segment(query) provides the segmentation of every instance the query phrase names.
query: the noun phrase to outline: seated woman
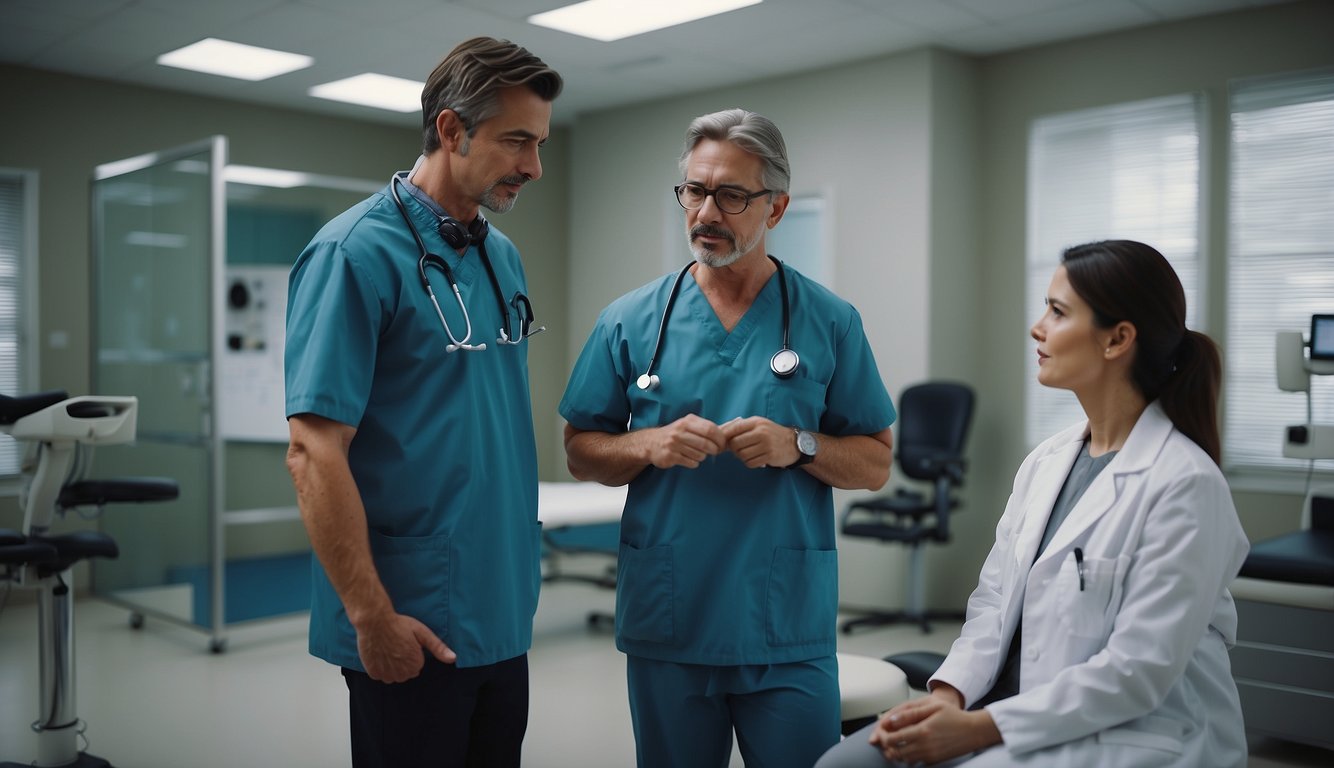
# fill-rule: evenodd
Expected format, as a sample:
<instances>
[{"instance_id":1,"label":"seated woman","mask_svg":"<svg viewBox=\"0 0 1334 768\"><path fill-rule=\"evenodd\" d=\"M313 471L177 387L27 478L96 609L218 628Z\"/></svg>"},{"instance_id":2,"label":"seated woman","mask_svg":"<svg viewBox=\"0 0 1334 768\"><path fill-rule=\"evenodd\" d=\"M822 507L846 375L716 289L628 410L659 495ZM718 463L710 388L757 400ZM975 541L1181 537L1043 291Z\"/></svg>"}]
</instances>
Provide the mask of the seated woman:
<instances>
[{"instance_id":1,"label":"seated woman","mask_svg":"<svg viewBox=\"0 0 1334 768\"><path fill-rule=\"evenodd\" d=\"M1111 240L1068 249L1050 282L1044 315L1030 330L1037 344L1040 384L1073 390L1088 418L1038 445L1021 465L959 637L929 684L930 694L896 707L825 754L816 768L860 768L895 763L982 766L1245 766L1247 755L1240 706L1226 651L1235 639L1236 611L1227 588L1249 550L1218 462L1220 446L1216 415L1221 367L1217 348L1207 336L1185 329L1185 292L1165 257L1144 243Z\"/></svg>"}]
</instances>

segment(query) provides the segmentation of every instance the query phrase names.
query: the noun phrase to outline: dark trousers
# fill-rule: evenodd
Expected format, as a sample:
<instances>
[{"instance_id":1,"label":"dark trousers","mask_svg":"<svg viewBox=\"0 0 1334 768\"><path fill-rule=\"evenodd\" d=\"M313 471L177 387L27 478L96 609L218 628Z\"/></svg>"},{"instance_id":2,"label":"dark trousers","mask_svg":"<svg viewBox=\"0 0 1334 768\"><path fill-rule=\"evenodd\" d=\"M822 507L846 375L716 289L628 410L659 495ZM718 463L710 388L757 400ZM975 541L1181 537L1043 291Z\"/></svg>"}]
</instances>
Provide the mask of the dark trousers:
<instances>
[{"instance_id":1,"label":"dark trousers","mask_svg":"<svg viewBox=\"0 0 1334 768\"><path fill-rule=\"evenodd\" d=\"M519 768L522 742L526 730L529 704L527 656L521 656L489 666L464 668L444 664L428 656L421 675L407 682L392 684L377 682L361 671L342 669L349 692L352 758L354 768Z\"/></svg>"}]
</instances>

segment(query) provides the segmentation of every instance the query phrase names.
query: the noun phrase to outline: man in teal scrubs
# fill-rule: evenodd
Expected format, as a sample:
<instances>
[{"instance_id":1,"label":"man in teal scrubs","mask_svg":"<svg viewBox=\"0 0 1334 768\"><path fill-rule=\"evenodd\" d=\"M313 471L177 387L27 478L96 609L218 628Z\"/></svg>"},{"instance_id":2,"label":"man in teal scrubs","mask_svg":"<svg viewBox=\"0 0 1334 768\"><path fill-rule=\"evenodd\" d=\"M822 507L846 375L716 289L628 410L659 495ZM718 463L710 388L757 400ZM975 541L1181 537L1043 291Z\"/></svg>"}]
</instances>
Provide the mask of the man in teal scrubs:
<instances>
[{"instance_id":1,"label":"man in teal scrubs","mask_svg":"<svg viewBox=\"0 0 1334 768\"><path fill-rule=\"evenodd\" d=\"M840 704L835 653L837 589L833 488L879 489L889 478L894 411L854 307L766 254L764 234L781 220L788 203L789 165L781 134L771 120L736 109L698 117L688 128L677 193L695 261L678 275L667 275L618 299L603 311L574 368L561 405L569 469L577 478L630 487L621 525L616 618L617 646L628 655L629 694L639 765L702 768L728 765L734 731L747 765L807 768L840 738Z\"/></svg>"},{"instance_id":2,"label":"man in teal scrubs","mask_svg":"<svg viewBox=\"0 0 1334 768\"><path fill-rule=\"evenodd\" d=\"M528 707L527 658L540 581L536 456L528 383L526 336L531 315L523 266L512 242L483 219L478 208L504 213L512 207L523 184L541 177L539 148L549 133L551 103L563 87L561 77L530 52L507 41L476 37L457 46L432 73L423 92L423 154L411 171L397 173L386 188L330 221L298 258L290 276L286 354L286 406L291 438L288 460L302 515L316 555L310 638L310 653L341 667L349 690L353 766L518 766Z\"/></svg>"}]
</instances>

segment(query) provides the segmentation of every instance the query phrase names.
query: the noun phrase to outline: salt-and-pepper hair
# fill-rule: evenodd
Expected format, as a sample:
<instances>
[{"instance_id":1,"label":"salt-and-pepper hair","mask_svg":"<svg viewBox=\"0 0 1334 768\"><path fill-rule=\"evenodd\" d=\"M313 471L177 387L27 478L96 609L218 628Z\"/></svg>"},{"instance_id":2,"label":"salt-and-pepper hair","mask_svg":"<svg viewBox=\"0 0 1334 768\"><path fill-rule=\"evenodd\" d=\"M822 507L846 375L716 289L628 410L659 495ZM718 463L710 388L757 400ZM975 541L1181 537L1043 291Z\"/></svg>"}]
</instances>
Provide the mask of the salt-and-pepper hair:
<instances>
[{"instance_id":1,"label":"salt-and-pepper hair","mask_svg":"<svg viewBox=\"0 0 1334 768\"><path fill-rule=\"evenodd\" d=\"M684 150L678 163L683 179L691 154L702 140L728 141L759 157L763 161L762 182L767 190L782 193L788 192L790 183L790 166L782 134L774 123L764 116L738 108L734 108L700 116L693 120L686 132Z\"/></svg>"}]
</instances>

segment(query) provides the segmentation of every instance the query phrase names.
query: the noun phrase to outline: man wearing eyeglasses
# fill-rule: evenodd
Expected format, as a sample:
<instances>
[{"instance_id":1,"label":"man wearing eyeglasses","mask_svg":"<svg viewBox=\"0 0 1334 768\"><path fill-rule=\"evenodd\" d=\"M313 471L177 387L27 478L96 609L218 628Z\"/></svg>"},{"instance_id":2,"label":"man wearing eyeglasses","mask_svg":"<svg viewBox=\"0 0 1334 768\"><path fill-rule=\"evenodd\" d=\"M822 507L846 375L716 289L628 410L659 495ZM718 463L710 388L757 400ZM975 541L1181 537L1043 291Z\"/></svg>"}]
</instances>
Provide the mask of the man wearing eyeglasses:
<instances>
[{"instance_id":1,"label":"man wearing eyeglasses","mask_svg":"<svg viewBox=\"0 0 1334 768\"><path fill-rule=\"evenodd\" d=\"M539 153L563 79L531 52L508 41L477 37L457 45L432 72L423 91L423 154L411 171L397 172L384 189L327 223L300 255L290 275L286 351L286 403L291 439L287 462L315 554L310 637L310 653L342 668L349 695L353 768L414 768L418 766L519 766L528 713L528 652L541 577L535 443L529 395L526 337L534 332L522 262L513 243L483 219L480 208L502 213L511 209L523 185L541 176Z\"/></svg>"},{"instance_id":2,"label":"man wearing eyeglasses","mask_svg":"<svg viewBox=\"0 0 1334 768\"><path fill-rule=\"evenodd\" d=\"M697 117L689 127L680 163L683 180L675 189L694 262L614 301L601 315L576 364L561 405L569 469L576 478L630 487L621 525L616 619L617 645L625 654L639 766L720 767L728 765L734 732L747 765L808 767L840 737L840 703L835 655L837 576L832 488L879 489L889 478L894 411L854 308L821 286L766 254L765 233L779 223L789 203L787 151L776 125L758 114L736 109Z\"/></svg>"}]
</instances>

